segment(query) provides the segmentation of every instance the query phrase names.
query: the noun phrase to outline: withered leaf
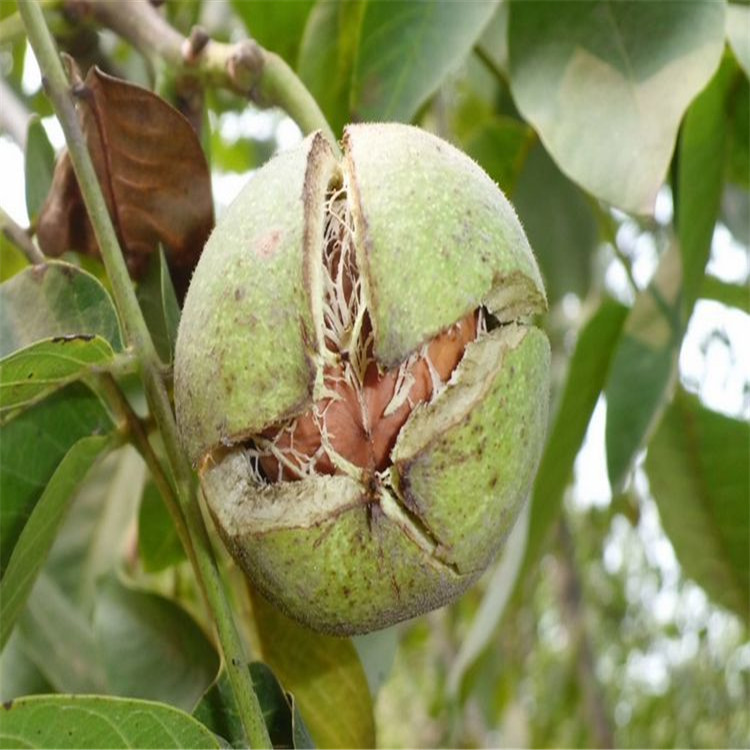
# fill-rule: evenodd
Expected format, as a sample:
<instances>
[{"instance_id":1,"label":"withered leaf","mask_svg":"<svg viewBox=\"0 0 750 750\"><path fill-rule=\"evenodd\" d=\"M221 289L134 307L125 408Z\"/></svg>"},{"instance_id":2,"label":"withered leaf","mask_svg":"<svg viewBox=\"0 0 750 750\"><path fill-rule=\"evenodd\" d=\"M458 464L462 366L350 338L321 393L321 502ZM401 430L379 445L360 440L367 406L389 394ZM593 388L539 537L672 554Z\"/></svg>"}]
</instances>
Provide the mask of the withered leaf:
<instances>
[{"instance_id":1,"label":"withered leaf","mask_svg":"<svg viewBox=\"0 0 750 750\"><path fill-rule=\"evenodd\" d=\"M209 169L197 136L184 116L158 96L150 91L92 68L87 75L78 106L80 120L101 186L132 277L138 279L146 272L150 254L156 252L160 243L164 247L176 290L183 295L214 221ZM37 227L39 244L45 254L57 257L69 249L98 257L99 250L81 195L68 153L64 152L57 164L50 192L39 216Z\"/></svg>"}]
</instances>

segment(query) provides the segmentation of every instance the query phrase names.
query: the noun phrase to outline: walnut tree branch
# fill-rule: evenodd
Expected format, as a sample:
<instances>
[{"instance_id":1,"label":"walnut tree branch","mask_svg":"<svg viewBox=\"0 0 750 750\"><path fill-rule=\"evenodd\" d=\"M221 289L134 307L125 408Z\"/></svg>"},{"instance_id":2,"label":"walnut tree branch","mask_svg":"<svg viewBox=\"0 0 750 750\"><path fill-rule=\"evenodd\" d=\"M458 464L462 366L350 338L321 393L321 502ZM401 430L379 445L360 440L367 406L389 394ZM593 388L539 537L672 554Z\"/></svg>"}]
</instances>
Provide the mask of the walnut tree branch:
<instances>
[{"instance_id":1,"label":"walnut tree branch","mask_svg":"<svg viewBox=\"0 0 750 750\"><path fill-rule=\"evenodd\" d=\"M81 15L89 14L98 23L108 28L128 41L148 57L158 57L180 75L193 75L212 86L225 88L250 99L260 106L277 106L286 111L305 134L320 129L334 148L338 148L336 138L318 104L297 76L281 57L263 48L253 40L247 38L231 45L213 40L197 26L189 37L185 37L172 27L153 5L146 0L126 0L120 3L109 0L67 0L66 5L72 12Z\"/></svg>"}]
</instances>

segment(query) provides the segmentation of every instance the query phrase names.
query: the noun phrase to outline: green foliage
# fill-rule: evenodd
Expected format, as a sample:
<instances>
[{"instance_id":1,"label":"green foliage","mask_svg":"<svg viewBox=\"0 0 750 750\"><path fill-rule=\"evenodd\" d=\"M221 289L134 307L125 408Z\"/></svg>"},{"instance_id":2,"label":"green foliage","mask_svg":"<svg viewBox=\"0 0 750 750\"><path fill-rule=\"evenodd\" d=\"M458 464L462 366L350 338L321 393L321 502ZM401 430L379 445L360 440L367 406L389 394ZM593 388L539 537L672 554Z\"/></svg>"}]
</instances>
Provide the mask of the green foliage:
<instances>
[{"instance_id":1,"label":"green foliage","mask_svg":"<svg viewBox=\"0 0 750 750\"><path fill-rule=\"evenodd\" d=\"M0 709L0 744L7 747L18 746L33 748L68 747L85 748L219 748L216 739L206 728L186 714L168 706L146 701L104 697L55 695L30 697L14 701Z\"/></svg>"},{"instance_id":2,"label":"green foliage","mask_svg":"<svg viewBox=\"0 0 750 750\"><path fill-rule=\"evenodd\" d=\"M750 444L750 424L705 409L695 397L679 390L651 442L646 464L649 479L664 527L687 574L694 579L715 599L750 621L750 467L748 461L748 448ZM694 552L701 547L705 552L699 555Z\"/></svg>"},{"instance_id":3,"label":"green foliage","mask_svg":"<svg viewBox=\"0 0 750 750\"><path fill-rule=\"evenodd\" d=\"M39 118L35 116L28 122L25 163L26 206L29 216L33 220L37 217L51 186L55 160L55 154Z\"/></svg>"},{"instance_id":4,"label":"green foliage","mask_svg":"<svg viewBox=\"0 0 750 750\"><path fill-rule=\"evenodd\" d=\"M93 619L93 630L109 689L113 694L160 701L191 711L217 674L219 666L218 654L196 622L177 604L156 594L124 587L114 576L108 576L99 583Z\"/></svg>"},{"instance_id":5,"label":"green foliage","mask_svg":"<svg viewBox=\"0 0 750 750\"><path fill-rule=\"evenodd\" d=\"M459 602L407 624L351 640L316 635L293 622L247 588L234 569L224 565L213 583L227 590L251 660L248 668L274 747L470 746L740 746L750 737L748 649L750 609L750 448L746 338L750 300L747 258L750 239L750 10L746 4L712 0L678 3L597 0L369 2L365 0L233 0L228 3L167 3L164 19L185 35L197 24L224 42L246 34L285 60L307 86L337 135L352 120L400 120L432 130L470 154L503 189L517 210L545 277L550 310L542 320L552 343L553 409L532 498L494 567ZM29 113L23 159L30 238L50 192L71 221L69 235L47 228L66 258L32 266L0 214L0 698L0 746L241 747L248 745L229 676L247 660L220 663L216 625L164 500L195 481L175 474L170 439L149 407L143 373L99 259L74 246L86 209L54 177L54 153L41 120L53 112L47 97L22 83L27 44L17 2L1 2L0 47L4 83ZM44 2L46 18L59 43L86 72L92 61L137 83L159 81L159 92L203 129L199 141L209 150L216 204L226 204L221 182L259 167L289 135L281 113L260 114L216 79L170 68L147 43L91 32L97 21ZM131 264L144 270L134 288L158 356L152 364L171 395L171 365L187 266L173 285L163 252L139 256L145 214L168 236L186 212L169 204L150 214L164 169L144 127L113 149L137 192L107 171L106 145L95 146L119 229L127 228ZM175 196L195 186L188 160L179 160ZM140 113L119 100L115 124L139 122Z\"/></svg>"},{"instance_id":6,"label":"green foliage","mask_svg":"<svg viewBox=\"0 0 750 750\"><path fill-rule=\"evenodd\" d=\"M270 669L261 662L253 662L248 666L270 735L274 747L295 748L310 748L315 747L297 708L292 694L284 692L278 680ZM226 674L222 673L217 681L205 694L192 714L232 747L244 748L244 740L237 710Z\"/></svg>"},{"instance_id":7,"label":"green foliage","mask_svg":"<svg viewBox=\"0 0 750 750\"><path fill-rule=\"evenodd\" d=\"M688 4L662 3L618 3L584 0L562 4L550 1L527 3L516 0L511 6L508 32L511 88L520 110L538 131L547 148L567 174L590 191L622 209L636 213L649 213L664 179L684 111L715 71L724 46L724 5L710 0ZM642 154L635 169L633 155Z\"/></svg>"},{"instance_id":8,"label":"green foliage","mask_svg":"<svg viewBox=\"0 0 750 750\"><path fill-rule=\"evenodd\" d=\"M260 652L264 660L279 677L283 685L294 694L301 713L317 746L335 748L365 748L374 746L375 734L372 712L372 700L365 674L351 640L322 635L311 631L286 617L257 593L252 592L253 625ZM336 716L335 722L329 719L334 712Z\"/></svg>"},{"instance_id":9,"label":"green foliage","mask_svg":"<svg viewBox=\"0 0 750 750\"><path fill-rule=\"evenodd\" d=\"M69 500L76 487L85 477L90 467L99 455L108 448L111 441L107 436L92 436L79 439L65 455L45 487L15 544L6 570L0 582L0 599L3 603L3 616L0 625L0 649L4 646L56 535Z\"/></svg>"}]
</instances>

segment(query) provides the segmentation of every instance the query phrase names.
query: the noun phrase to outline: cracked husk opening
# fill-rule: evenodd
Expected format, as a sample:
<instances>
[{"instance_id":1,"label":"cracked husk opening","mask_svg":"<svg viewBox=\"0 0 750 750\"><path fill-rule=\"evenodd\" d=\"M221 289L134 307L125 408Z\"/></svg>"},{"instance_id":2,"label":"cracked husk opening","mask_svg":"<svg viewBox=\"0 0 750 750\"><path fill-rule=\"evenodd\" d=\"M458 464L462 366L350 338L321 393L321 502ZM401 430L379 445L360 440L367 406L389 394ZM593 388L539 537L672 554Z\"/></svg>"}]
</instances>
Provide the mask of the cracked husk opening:
<instances>
[{"instance_id":1,"label":"cracked husk opening","mask_svg":"<svg viewBox=\"0 0 750 750\"><path fill-rule=\"evenodd\" d=\"M304 413L279 425L273 425L254 438L246 449L253 473L259 483L289 482L321 475L345 475L364 480L383 473L390 465L390 454L402 427L418 405L429 403L441 393L463 355L466 346L485 329L484 311L480 309L467 315L447 330L423 345L396 368L383 370L373 354L374 338L365 286L357 268L356 237L345 183L330 189L325 208L321 294L319 358L321 369L311 407Z\"/></svg>"}]
</instances>

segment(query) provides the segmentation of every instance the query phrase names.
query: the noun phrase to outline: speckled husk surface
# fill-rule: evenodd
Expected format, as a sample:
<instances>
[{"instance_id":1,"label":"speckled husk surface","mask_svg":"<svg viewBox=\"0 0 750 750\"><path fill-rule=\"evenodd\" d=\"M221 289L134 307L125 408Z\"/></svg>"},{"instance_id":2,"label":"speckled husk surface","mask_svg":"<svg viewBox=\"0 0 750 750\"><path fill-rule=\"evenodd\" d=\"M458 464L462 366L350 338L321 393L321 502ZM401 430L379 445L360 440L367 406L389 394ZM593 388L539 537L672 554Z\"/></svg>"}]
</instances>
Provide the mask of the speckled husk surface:
<instances>
[{"instance_id":1,"label":"speckled husk surface","mask_svg":"<svg viewBox=\"0 0 750 750\"><path fill-rule=\"evenodd\" d=\"M320 134L313 134L257 171L215 228L194 275L182 313L175 360L175 398L178 424L187 452L199 469L206 503L229 550L262 593L296 619L315 629L341 634L370 631L438 607L460 595L491 562L515 522L533 480L545 435L549 384L549 347L546 336L529 321L547 305L535 259L512 207L489 177L469 158L443 140L407 125L350 125L345 132L341 162ZM313 476L297 481L259 482L247 453L247 442L267 428L302 414L319 395L324 359L322 293L324 231L328 191L343 186L353 220L356 261L373 330L375 359L383 369L396 367L429 340L482 306L495 323L470 345L442 391L415 408L400 431L385 471Z\"/></svg>"}]
</instances>

